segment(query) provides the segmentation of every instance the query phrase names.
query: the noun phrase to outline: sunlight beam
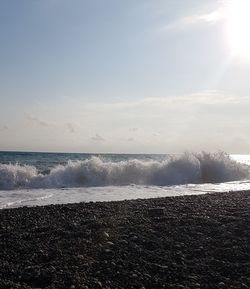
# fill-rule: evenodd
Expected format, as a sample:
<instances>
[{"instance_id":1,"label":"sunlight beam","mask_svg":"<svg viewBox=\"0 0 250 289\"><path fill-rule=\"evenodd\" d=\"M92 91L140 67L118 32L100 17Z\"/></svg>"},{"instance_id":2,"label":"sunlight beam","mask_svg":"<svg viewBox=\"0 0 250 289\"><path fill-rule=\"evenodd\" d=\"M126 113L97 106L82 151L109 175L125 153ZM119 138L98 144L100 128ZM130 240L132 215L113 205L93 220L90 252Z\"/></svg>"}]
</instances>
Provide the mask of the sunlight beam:
<instances>
[{"instance_id":1,"label":"sunlight beam","mask_svg":"<svg viewBox=\"0 0 250 289\"><path fill-rule=\"evenodd\" d=\"M227 18L228 36L230 48L233 55L250 59L250 34L249 36L250 28L250 0L231 0L228 5L227 10Z\"/></svg>"}]
</instances>

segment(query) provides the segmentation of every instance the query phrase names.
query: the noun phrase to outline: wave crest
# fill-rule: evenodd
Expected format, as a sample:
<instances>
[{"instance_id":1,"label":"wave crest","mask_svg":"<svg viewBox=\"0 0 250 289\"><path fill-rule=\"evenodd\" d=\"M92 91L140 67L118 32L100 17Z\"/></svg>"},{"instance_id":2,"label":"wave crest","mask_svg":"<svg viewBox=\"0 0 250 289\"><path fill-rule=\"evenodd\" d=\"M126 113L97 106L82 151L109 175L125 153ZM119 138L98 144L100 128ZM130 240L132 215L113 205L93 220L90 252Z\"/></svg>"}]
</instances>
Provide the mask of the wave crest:
<instances>
[{"instance_id":1,"label":"wave crest","mask_svg":"<svg viewBox=\"0 0 250 289\"><path fill-rule=\"evenodd\" d=\"M161 161L153 160L143 160L135 159L124 161L115 162L96 157L81 161L70 161L65 165L59 165L54 168L46 175L39 173L35 167L31 166L11 165L0 164L0 189L5 190L27 188L50 188L73 187L89 186L124 185L136 184L141 185L156 185L161 186L176 185L192 183L211 183L232 181L244 179L248 178L250 174L249 166L237 162L231 159L230 156L224 153L216 153L214 154L203 152L199 154L185 153L180 156L171 156Z\"/></svg>"},{"instance_id":2,"label":"wave crest","mask_svg":"<svg viewBox=\"0 0 250 289\"><path fill-rule=\"evenodd\" d=\"M0 189L7 190L19 188L24 188L28 186L29 186L31 180L37 177L38 173L36 168L32 166L26 165L22 166L18 164L13 165L11 164L0 164Z\"/></svg>"}]
</instances>

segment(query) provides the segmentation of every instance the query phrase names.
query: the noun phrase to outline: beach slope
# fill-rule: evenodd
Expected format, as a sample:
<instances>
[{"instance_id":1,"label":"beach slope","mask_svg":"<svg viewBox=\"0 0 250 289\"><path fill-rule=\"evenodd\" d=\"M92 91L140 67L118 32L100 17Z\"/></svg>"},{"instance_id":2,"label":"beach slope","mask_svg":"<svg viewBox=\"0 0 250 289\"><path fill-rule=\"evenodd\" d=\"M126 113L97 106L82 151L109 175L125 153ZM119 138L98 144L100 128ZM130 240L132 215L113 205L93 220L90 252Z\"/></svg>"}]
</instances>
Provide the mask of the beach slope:
<instances>
[{"instance_id":1,"label":"beach slope","mask_svg":"<svg viewBox=\"0 0 250 289\"><path fill-rule=\"evenodd\" d=\"M206 289L226 288L245 289L250 288L250 192L235 192L200 195L100 203L84 203L0 210L0 288L52 288L56 289L65 288L73 289L120 288L154 289L161 288L202 288Z\"/></svg>"}]
</instances>

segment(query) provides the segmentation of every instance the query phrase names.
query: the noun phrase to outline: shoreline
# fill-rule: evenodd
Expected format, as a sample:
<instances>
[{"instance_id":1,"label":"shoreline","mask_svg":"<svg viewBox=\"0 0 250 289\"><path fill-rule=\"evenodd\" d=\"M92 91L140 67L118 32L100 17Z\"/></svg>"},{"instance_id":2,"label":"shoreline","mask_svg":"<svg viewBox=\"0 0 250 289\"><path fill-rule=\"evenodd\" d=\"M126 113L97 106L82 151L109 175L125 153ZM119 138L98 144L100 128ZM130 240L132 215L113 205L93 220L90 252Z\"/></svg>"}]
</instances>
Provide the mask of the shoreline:
<instances>
[{"instance_id":1,"label":"shoreline","mask_svg":"<svg viewBox=\"0 0 250 289\"><path fill-rule=\"evenodd\" d=\"M32 207L7 208L0 210L0 288L55 288L87 289L104 288L136 288L140 289L175 288L183 289L202 288L206 289L223 288L250 288L250 190L240 192L220 193L148 199L142 199L122 201L63 204Z\"/></svg>"}]
</instances>

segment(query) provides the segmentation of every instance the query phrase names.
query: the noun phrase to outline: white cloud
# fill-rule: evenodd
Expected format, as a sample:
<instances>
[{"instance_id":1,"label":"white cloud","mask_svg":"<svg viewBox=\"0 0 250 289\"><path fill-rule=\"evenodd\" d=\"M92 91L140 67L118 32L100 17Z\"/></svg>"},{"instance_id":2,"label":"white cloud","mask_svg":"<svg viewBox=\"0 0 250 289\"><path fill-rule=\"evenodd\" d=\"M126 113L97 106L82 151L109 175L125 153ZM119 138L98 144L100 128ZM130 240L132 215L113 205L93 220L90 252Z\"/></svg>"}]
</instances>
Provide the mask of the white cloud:
<instances>
[{"instance_id":1,"label":"white cloud","mask_svg":"<svg viewBox=\"0 0 250 289\"><path fill-rule=\"evenodd\" d=\"M92 138L91 136L91 140L98 142L101 142L105 140L103 137L98 134L95 134Z\"/></svg>"},{"instance_id":2,"label":"white cloud","mask_svg":"<svg viewBox=\"0 0 250 289\"><path fill-rule=\"evenodd\" d=\"M191 94L190 95L149 98L120 103L92 104L85 105L88 109L89 113L84 115L81 123L87 123L86 129L97 130L105 133L106 139L105 145L109 145L107 151L130 152L179 152L187 149L192 150L211 150L224 149L230 152L234 149L240 148L240 144L237 146L230 145L230 137L233 129L235 137L239 138L243 137L250 128L250 117L246 108L250 106L250 96L243 97L228 95L218 91L206 91L206 92ZM136 139L133 138L134 134L133 130L128 129L128 127L133 128L134 122L141 128L136 133ZM100 141L99 134L91 139L93 140ZM114 140L121 140L119 144Z\"/></svg>"},{"instance_id":3,"label":"white cloud","mask_svg":"<svg viewBox=\"0 0 250 289\"><path fill-rule=\"evenodd\" d=\"M127 140L128 142L132 142L136 139L132 138L128 138Z\"/></svg>"},{"instance_id":4,"label":"white cloud","mask_svg":"<svg viewBox=\"0 0 250 289\"><path fill-rule=\"evenodd\" d=\"M185 29L185 28L200 24L214 24L221 20L225 18L225 8L221 7L209 13L201 14L191 15L178 19L175 21L164 26L162 30L166 30Z\"/></svg>"},{"instance_id":5,"label":"white cloud","mask_svg":"<svg viewBox=\"0 0 250 289\"><path fill-rule=\"evenodd\" d=\"M140 129L136 127L131 127L133 128L128 129L133 132L136 132Z\"/></svg>"},{"instance_id":6,"label":"white cloud","mask_svg":"<svg viewBox=\"0 0 250 289\"><path fill-rule=\"evenodd\" d=\"M76 125L72 123L65 123L66 129L71 133L75 133L76 131Z\"/></svg>"},{"instance_id":7,"label":"white cloud","mask_svg":"<svg viewBox=\"0 0 250 289\"><path fill-rule=\"evenodd\" d=\"M49 127L51 124L36 117L29 115L27 115L27 119L39 125L40 126L45 127Z\"/></svg>"},{"instance_id":8,"label":"white cloud","mask_svg":"<svg viewBox=\"0 0 250 289\"><path fill-rule=\"evenodd\" d=\"M135 140L135 139L131 137L129 138L120 138L119 141L128 142L134 142Z\"/></svg>"},{"instance_id":9,"label":"white cloud","mask_svg":"<svg viewBox=\"0 0 250 289\"><path fill-rule=\"evenodd\" d=\"M22 121L11 123L11 130L6 130L5 145L14 143L20 147L35 150L74 151L96 152L147 153L181 152L185 150L215 150L220 149L229 152L246 153L247 142L241 142L236 140L245 139L250 129L250 116L248 110L250 103L250 95L241 96L229 95L219 91L207 91L203 92L178 96L153 97L114 103L62 103L57 107L47 111L32 111L29 117ZM74 138L71 137L74 132Z\"/></svg>"},{"instance_id":10,"label":"white cloud","mask_svg":"<svg viewBox=\"0 0 250 289\"><path fill-rule=\"evenodd\" d=\"M0 131L6 131L10 128L6 125L0 127Z\"/></svg>"}]
</instances>

